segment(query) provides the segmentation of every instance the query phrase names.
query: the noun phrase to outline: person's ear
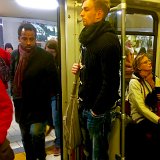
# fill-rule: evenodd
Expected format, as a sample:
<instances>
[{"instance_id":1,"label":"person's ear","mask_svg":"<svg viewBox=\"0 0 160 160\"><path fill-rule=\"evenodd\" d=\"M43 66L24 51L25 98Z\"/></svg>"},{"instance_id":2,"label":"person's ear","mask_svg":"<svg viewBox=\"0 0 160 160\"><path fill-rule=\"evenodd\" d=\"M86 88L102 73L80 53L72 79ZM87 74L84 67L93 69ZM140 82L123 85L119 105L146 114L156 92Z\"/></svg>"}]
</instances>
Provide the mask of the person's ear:
<instances>
[{"instance_id":1,"label":"person's ear","mask_svg":"<svg viewBox=\"0 0 160 160\"><path fill-rule=\"evenodd\" d=\"M18 40L20 43L20 36L18 36Z\"/></svg>"},{"instance_id":2,"label":"person's ear","mask_svg":"<svg viewBox=\"0 0 160 160\"><path fill-rule=\"evenodd\" d=\"M103 19L104 14L102 10L100 9L97 11L96 18L98 21Z\"/></svg>"}]
</instances>

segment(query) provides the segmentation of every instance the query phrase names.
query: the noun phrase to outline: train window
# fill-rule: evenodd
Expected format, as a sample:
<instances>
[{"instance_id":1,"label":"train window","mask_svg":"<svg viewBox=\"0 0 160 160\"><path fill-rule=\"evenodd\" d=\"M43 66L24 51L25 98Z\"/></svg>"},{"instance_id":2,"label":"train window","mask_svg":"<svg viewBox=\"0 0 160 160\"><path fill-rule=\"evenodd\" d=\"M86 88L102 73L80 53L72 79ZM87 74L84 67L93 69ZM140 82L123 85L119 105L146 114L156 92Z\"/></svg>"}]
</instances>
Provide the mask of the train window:
<instances>
[{"instance_id":1,"label":"train window","mask_svg":"<svg viewBox=\"0 0 160 160\"><path fill-rule=\"evenodd\" d=\"M4 17L0 17L0 35L3 35L1 36L0 37L0 47L2 47L3 48L5 43L9 42L14 46L12 47L17 48L18 44L17 31L20 24L20 23L24 22L28 22L33 24L37 30L37 45L43 48L44 48L45 42L50 39L53 38L57 39L57 23L55 22L43 20L32 19L22 18Z\"/></svg>"},{"instance_id":2,"label":"train window","mask_svg":"<svg viewBox=\"0 0 160 160\"><path fill-rule=\"evenodd\" d=\"M148 11L144 10L133 9L129 8L126 12L126 42L129 41L131 42L132 47L134 50L135 57L141 50L142 50L147 53L150 59L152 60L153 64L153 69L155 69L156 50L157 42L157 36L158 20L157 15L153 12ZM116 11L118 12L112 12L108 14L107 20L110 21L110 22L112 26L116 30L120 40L121 40L121 11Z\"/></svg>"},{"instance_id":3,"label":"train window","mask_svg":"<svg viewBox=\"0 0 160 160\"><path fill-rule=\"evenodd\" d=\"M126 43L130 41L132 46L134 50L134 53L135 57L138 53L142 52L145 52L152 61L153 61L153 51L154 45L153 47L154 36L137 35L136 35L126 35ZM119 39L121 40L121 35L119 35Z\"/></svg>"},{"instance_id":4,"label":"train window","mask_svg":"<svg viewBox=\"0 0 160 160\"><path fill-rule=\"evenodd\" d=\"M153 32L153 19L152 15L148 15L140 14L132 13L134 14L126 14L126 31L141 32ZM114 16L114 20L112 20L112 24L116 29L117 31L121 31L121 11L119 11L115 13L110 13L108 17L110 21Z\"/></svg>"}]
</instances>

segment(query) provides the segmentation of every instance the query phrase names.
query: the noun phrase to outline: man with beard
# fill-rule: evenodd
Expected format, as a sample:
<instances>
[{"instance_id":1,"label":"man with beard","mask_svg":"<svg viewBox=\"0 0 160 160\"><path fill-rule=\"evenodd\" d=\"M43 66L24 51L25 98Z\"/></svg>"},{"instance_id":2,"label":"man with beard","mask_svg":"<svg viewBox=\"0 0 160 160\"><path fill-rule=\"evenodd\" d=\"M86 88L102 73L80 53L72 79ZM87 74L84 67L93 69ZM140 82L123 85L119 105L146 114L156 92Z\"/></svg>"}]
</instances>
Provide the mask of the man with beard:
<instances>
[{"instance_id":1,"label":"man with beard","mask_svg":"<svg viewBox=\"0 0 160 160\"><path fill-rule=\"evenodd\" d=\"M35 28L32 24L28 23L24 23L19 26L18 31L18 38L19 42L18 49L12 52L11 61L11 75L12 93L15 110L15 117L16 121L19 125L21 132L24 149L26 153L26 160L45 160L46 155L45 150L45 132L47 119L51 113L51 95L56 95L57 91L58 82L57 77L57 72L55 64L52 55L51 55L43 49L36 46L36 33L37 33Z\"/></svg>"},{"instance_id":2,"label":"man with beard","mask_svg":"<svg viewBox=\"0 0 160 160\"><path fill-rule=\"evenodd\" d=\"M81 63L74 63L72 69L72 73L77 74L79 70L80 72L79 101L79 113L80 123L82 131L83 136L84 152L87 160L108 160L108 134L110 130L111 117L110 116L110 111L112 107L115 103L118 98L119 80L120 82L119 76L121 48L118 38L115 34L109 23L105 19L109 11L110 7L109 0L83 0L81 15L84 27L80 34L79 39L81 46L81 52L82 56Z\"/></svg>"}]
</instances>

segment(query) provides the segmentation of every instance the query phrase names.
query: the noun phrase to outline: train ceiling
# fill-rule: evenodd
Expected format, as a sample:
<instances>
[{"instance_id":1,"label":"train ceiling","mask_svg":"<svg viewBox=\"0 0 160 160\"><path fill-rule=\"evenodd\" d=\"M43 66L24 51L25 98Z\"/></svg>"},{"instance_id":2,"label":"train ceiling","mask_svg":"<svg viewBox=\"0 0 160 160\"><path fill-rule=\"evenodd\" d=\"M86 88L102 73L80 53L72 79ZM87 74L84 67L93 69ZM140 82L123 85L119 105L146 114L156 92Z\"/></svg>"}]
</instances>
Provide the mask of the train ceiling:
<instances>
[{"instance_id":1,"label":"train ceiling","mask_svg":"<svg viewBox=\"0 0 160 160\"><path fill-rule=\"evenodd\" d=\"M45 20L53 21L57 21L57 10L45 10L31 9L22 7L17 4L15 0L0 0L0 16L12 17L27 18L31 18Z\"/></svg>"},{"instance_id":2,"label":"train ceiling","mask_svg":"<svg viewBox=\"0 0 160 160\"><path fill-rule=\"evenodd\" d=\"M0 0L0 16L14 17L27 18L33 18L52 21L57 21L57 10L44 10L30 9L22 7L17 4L15 0ZM152 2L148 2L151 0L126 0L127 4L127 6L133 6L130 4L135 4L137 6L142 6L144 8L151 8L156 10L160 9L160 0L152 0ZM121 2L121 0L110 0L113 5L117 4ZM81 2L81 0L77 0L77 2Z\"/></svg>"},{"instance_id":3,"label":"train ceiling","mask_svg":"<svg viewBox=\"0 0 160 160\"><path fill-rule=\"evenodd\" d=\"M145 8L148 9L154 10L154 9L159 11L160 7L160 0L126 0L127 6L132 8L133 6L134 5L139 7L139 6L145 9ZM121 3L121 0L110 0L112 5L113 5Z\"/></svg>"}]
</instances>

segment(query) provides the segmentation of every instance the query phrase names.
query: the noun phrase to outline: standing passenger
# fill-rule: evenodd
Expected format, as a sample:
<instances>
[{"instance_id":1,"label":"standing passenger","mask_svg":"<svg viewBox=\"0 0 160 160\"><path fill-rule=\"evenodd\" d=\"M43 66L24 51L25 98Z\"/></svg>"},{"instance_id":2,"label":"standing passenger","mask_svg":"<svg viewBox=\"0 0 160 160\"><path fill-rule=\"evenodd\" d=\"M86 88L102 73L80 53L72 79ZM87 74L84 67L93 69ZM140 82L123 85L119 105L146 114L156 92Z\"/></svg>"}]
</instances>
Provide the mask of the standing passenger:
<instances>
[{"instance_id":1,"label":"standing passenger","mask_svg":"<svg viewBox=\"0 0 160 160\"><path fill-rule=\"evenodd\" d=\"M11 54L13 50L13 47L11 43L6 43L5 46L5 51ZM10 91L11 87L11 84L9 80L8 85L8 93L11 97L11 89Z\"/></svg>"},{"instance_id":2,"label":"standing passenger","mask_svg":"<svg viewBox=\"0 0 160 160\"><path fill-rule=\"evenodd\" d=\"M28 23L24 23L19 26L18 31L18 36L19 44L18 49L13 51L11 61L12 59L11 66L11 82L12 86L13 100L15 108L15 116L16 120L19 124L21 132L24 149L26 153L26 160L45 160L46 155L45 150L45 134L46 124L48 117L51 112L51 95L56 95L57 91L56 87L57 81L57 72L55 64L53 59L51 55L43 49L36 46L36 29L32 24Z\"/></svg>"},{"instance_id":3,"label":"standing passenger","mask_svg":"<svg viewBox=\"0 0 160 160\"><path fill-rule=\"evenodd\" d=\"M13 110L13 106L11 100L8 95L6 89L6 82L4 82L5 77L6 73L8 76L8 70L5 69L5 65L4 67L1 63L0 65L0 160L12 160L14 159L14 155L13 151L10 146L10 144L6 137L7 136L7 132L11 124L12 120ZM0 61L0 64L3 60L8 66L10 63L10 58L8 57L7 56L6 52L2 49L0 49L0 57L2 61Z\"/></svg>"},{"instance_id":4,"label":"standing passenger","mask_svg":"<svg viewBox=\"0 0 160 160\"><path fill-rule=\"evenodd\" d=\"M125 88L128 89L129 82L132 76L133 70L132 63L133 65L134 57L134 53L132 53L130 49L127 47L125 47L125 53L126 57L125 66ZM128 93L128 90L127 91Z\"/></svg>"},{"instance_id":5,"label":"standing passenger","mask_svg":"<svg viewBox=\"0 0 160 160\"><path fill-rule=\"evenodd\" d=\"M108 160L108 134L110 130L111 117L110 116L110 111L115 102L119 98L118 93L119 85L120 81L119 76L121 48L118 38L115 34L109 23L105 19L108 13L110 8L110 4L109 0L84 0L82 7L81 15L84 27L80 34L79 39L81 46L82 59L80 64L74 63L72 70L72 74L77 74L80 68L80 75L79 98L79 104L80 122L83 135L84 152L87 158L87 159L98 160Z\"/></svg>"},{"instance_id":6,"label":"standing passenger","mask_svg":"<svg viewBox=\"0 0 160 160\"><path fill-rule=\"evenodd\" d=\"M54 142L55 144L53 152L54 155L56 156L60 155L61 151L60 150L60 115L59 111L60 113L59 99L59 95L53 96L52 95L51 101L52 113L53 125L55 128L55 134L56 138ZM58 77L59 75L58 79L60 80L60 66L59 55L58 42L55 40L50 40L46 42L45 49L47 51L51 54L52 54L55 61L58 72ZM60 95L60 92L59 93Z\"/></svg>"}]
</instances>

